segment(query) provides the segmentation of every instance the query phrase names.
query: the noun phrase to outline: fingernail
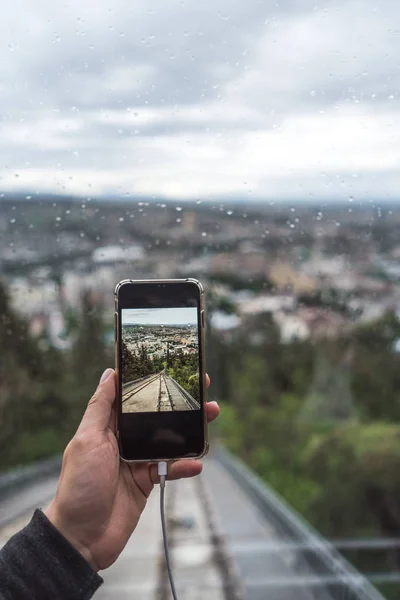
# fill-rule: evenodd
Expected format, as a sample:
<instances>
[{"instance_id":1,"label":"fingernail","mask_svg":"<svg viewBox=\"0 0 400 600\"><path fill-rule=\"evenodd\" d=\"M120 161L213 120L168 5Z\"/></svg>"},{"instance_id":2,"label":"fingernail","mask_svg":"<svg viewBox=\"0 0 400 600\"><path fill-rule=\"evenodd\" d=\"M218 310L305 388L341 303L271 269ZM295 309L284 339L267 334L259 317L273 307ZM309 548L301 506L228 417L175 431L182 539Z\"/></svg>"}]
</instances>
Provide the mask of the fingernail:
<instances>
[{"instance_id":1,"label":"fingernail","mask_svg":"<svg viewBox=\"0 0 400 600\"><path fill-rule=\"evenodd\" d=\"M104 383L113 372L113 369L111 368L107 368L102 375L100 379L100 384Z\"/></svg>"}]
</instances>

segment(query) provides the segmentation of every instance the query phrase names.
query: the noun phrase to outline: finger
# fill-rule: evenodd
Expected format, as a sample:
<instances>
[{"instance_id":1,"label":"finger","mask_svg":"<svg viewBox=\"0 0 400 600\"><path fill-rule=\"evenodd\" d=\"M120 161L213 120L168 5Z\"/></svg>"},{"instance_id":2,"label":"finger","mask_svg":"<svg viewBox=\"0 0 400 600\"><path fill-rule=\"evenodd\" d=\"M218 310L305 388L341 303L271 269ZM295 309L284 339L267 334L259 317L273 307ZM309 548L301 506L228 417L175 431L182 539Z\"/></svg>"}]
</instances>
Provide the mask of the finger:
<instances>
[{"instance_id":1,"label":"finger","mask_svg":"<svg viewBox=\"0 0 400 600\"><path fill-rule=\"evenodd\" d=\"M215 420L218 416L220 412L220 408L217 402L213 401L208 403L207 402L206 408L207 422L210 423Z\"/></svg>"},{"instance_id":2,"label":"finger","mask_svg":"<svg viewBox=\"0 0 400 600\"><path fill-rule=\"evenodd\" d=\"M109 368L103 374L99 384L94 394L90 400L81 422L80 428L87 428L99 430L105 430L109 426L113 405L115 398L115 374L113 369Z\"/></svg>"},{"instance_id":3,"label":"finger","mask_svg":"<svg viewBox=\"0 0 400 600\"><path fill-rule=\"evenodd\" d=\"M115 435L117 431L117 412L115 402L112 407L109 421L108 426L111 431L112 431Z\"/></svg>"},{"instance_id":4,"label":"finger","mask_svg":"<svg viewBox=\"0 0 400 600\"><path fill-rule=\"evenodd\" d=\"M174 480L193 477L199 475L202 470L202 464L199 460L191 459L186 460L181 460L168 463L168 469L167 480ZM150 465L150 476L153 484L159 483L158 467L156 463L155 464Z\"/></svg>"},{"instance_id":5,"label":"finger","mask_svg":"<svg viewBox=\"0 0 400 600\"><path fill-rule=\"evenodd\" d=\"M206 374L206 385L207 389L209 387L211 382L210 383L210 378L208 374Z\"/></svg>"}]
</instances>

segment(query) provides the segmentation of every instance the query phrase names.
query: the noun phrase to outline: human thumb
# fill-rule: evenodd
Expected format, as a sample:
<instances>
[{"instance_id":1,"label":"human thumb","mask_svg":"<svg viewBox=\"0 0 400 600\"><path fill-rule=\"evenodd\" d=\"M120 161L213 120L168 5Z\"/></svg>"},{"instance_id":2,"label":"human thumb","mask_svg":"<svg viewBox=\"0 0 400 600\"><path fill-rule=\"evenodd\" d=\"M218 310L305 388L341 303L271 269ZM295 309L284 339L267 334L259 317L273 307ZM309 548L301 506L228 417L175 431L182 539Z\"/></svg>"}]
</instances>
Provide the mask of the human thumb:
<instances>
[{"instance_id":1,"label":"human thumb","mask_svg":"<svg viewBox=\"0 0 400 600\"><path fill-rule=\"evenodd\" d=\"M108 428L112 408L115 398L115 373L113 369L109 368L104 371L104 372L100 379L98 387L89 402L81 423L80 428L99 430L104 430Z\"/></svg>"},{"instance_id":2,"label":"human thumb","mask_svg":"<svg viewBox=\"0 0 400 600\"><path fill-rule=\"evenodd\" d=\"M107 368L103 373L100 379L99 384L99 385L105 382L112 373L114 373L113 369L111 368Z\"/></svg>"}]
</instances>

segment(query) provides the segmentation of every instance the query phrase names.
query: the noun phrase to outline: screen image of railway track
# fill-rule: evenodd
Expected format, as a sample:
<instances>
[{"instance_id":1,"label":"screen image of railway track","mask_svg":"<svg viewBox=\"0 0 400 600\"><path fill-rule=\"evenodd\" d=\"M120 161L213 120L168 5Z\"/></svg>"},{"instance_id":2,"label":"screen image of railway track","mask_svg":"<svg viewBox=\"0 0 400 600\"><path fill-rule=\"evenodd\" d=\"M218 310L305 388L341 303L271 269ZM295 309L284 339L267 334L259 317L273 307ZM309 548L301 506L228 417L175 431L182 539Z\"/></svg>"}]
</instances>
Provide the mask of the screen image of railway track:
<instances>
[{"instance_id":1,"label":"screen image of railway track","mask_svg":"<svg viewBox=\"0 0 400 600\"><path fill-rule=\"evenodd\" d=\"M122 309L122 343L121 364L122 386L122 413L200 410L199 357L197 311L196 307L181 307L179 308L151 309Z\"/></svg>"},{"instance_id":2,"label":"screen image of railway track","mask_svg":"<svg viewBox=\"0 0 400 600\"><path fill-rule=\"evenodd\" d=\"M123 412L152 412L198 410L200 406L199 402L196 400L173 379L163 371L156 375L151 375L135 381L124 384L122 391Z\"/></svg>"}]
</instances>

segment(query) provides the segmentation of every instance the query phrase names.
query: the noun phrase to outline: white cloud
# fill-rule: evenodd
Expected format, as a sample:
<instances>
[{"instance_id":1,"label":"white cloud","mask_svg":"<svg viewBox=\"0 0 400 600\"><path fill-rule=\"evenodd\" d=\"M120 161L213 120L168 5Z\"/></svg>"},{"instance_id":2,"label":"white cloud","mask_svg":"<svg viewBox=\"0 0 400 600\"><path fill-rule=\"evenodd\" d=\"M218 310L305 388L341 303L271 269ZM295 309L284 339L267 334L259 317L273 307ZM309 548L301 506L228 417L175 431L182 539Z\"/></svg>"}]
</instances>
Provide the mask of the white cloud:
<instances>
[{"instance_id":1,"label":"white cloud","mask_svg":"<svg viewBox=\"0 0 400 600\"><path fill-rule=\"evenodd\" d=\"M396 197L400 190L398 167L400 160L400 110L398 104L398 56L400 52L400 35L393 27L400 12L395 3L383 0L378 5L370 0L319 3L317 11L312 4L283 2L279 9L261 7L260 3L204 2L134 3L117 0L111 7L101 0L92 6L74 0L66 6L42 0L33 6L26 0L18 0L9 7L7 17L0 25L0 39L8 59L0 65L0 96L3 118L0 122L0 188L7 189L62 191L94 195L120 193L159 195L181 199L205 196L248 196L263 198L318 196L331 199L351 195L366 197Z\"/></svg>"}]
</instances>

